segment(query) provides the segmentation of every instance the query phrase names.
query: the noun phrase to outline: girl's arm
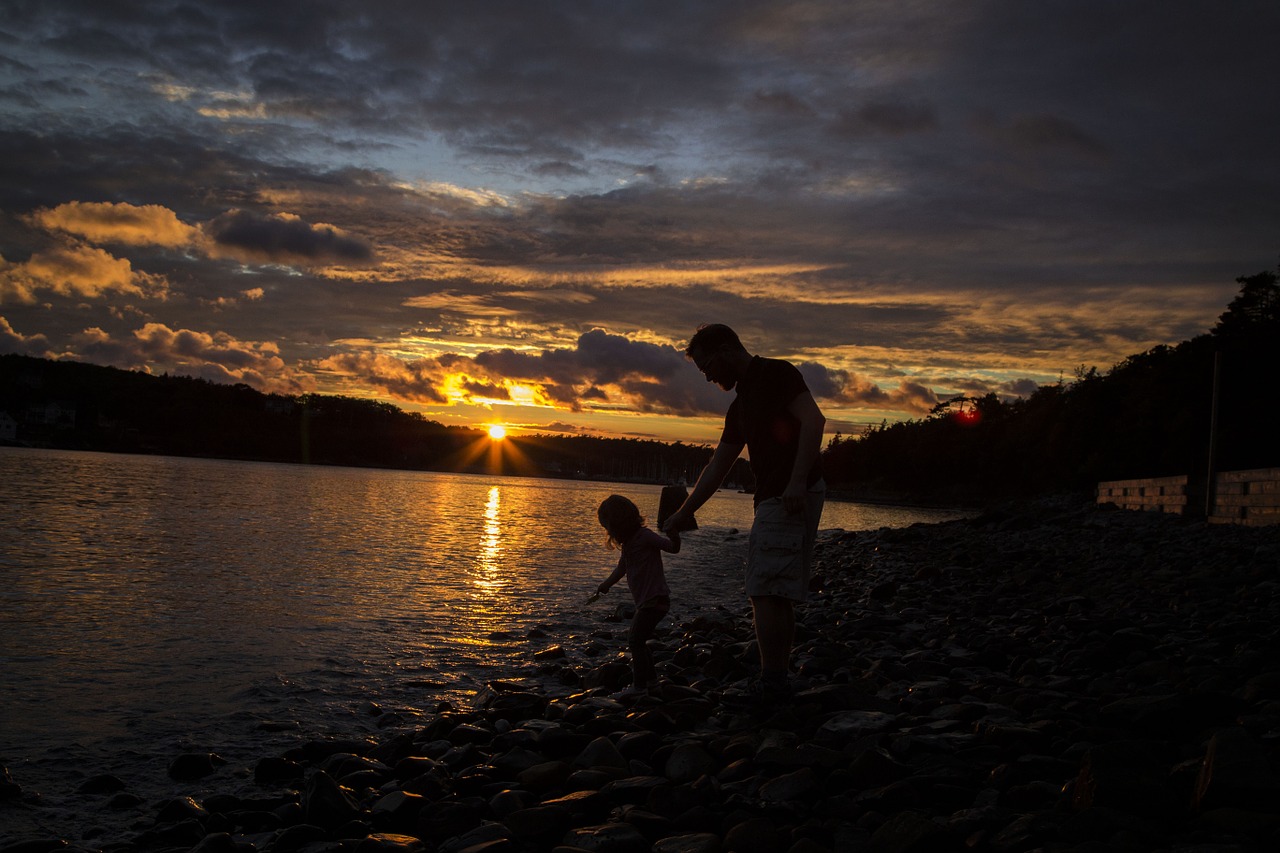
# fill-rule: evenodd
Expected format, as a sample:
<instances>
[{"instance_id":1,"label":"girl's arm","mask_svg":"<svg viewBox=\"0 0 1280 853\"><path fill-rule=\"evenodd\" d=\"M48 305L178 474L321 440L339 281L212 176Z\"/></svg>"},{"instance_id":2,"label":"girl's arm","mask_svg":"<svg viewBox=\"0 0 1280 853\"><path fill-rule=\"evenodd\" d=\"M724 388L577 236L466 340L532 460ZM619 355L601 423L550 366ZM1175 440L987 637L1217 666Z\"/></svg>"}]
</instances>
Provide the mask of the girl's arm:
<instances>
[{"instance_id":1,"label":"girl's arm","mask_svg":"<svg viewBox=\"0 0 1280 853\"><path fill-rule=\"evenodd\" d=\"M667 532L667 536L669 540L669 547L665 544L661 546L663 550L673 554L679 553L682 544L680 534L678 530L673 529Z\"/></svg>"},{"instance_id":2,"label":"girl's arm","mask_svg":"<svg viewBox=\"0 0 1280 853\"><path fill-rule=\"evenodd\" d=\"M601 593L607 593L610 588L625 576L625 567L620 556L617 566L610 576L599 585L598 590Z\"/></svg>"}]
</instances>

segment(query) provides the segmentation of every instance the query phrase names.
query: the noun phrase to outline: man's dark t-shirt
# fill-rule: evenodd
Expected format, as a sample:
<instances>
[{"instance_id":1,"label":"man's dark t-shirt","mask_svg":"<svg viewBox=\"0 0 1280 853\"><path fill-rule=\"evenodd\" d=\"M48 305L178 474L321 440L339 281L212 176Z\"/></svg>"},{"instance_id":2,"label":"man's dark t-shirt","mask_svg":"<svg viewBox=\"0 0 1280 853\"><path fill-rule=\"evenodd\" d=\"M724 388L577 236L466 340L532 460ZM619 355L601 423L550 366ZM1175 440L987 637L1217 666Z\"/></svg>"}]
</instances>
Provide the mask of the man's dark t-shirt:
<instances>
[{"instance_id":1,"label":"man's dark t-shirt","mask_svg":"<svg viewBox=\"0 0 1280 853\"><path fill-rule=\"evenodd\" d=\"M726 415L721 442L738 445L745 444L749 452L751 468L756 480L754 501L757 505L763 500L781 495L789 482L798 445L799 421L788 410L790 403L800 394L809 390L797 368L785 361L754 356L745 374L736 385L737 394ZM816 459L807 477L807 485L812 486L822 477L820 463Z\"/></svg>"}]
</instances>

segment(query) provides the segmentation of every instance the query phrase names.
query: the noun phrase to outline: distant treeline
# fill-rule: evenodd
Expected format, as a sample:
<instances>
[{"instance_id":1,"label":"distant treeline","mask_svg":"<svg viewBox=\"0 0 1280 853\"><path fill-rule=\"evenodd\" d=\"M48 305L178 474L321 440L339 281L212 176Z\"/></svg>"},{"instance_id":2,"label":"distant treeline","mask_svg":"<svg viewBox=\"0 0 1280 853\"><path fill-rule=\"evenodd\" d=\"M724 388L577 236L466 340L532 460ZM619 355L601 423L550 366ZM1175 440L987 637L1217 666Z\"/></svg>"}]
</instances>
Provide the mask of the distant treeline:
<instances>
[{"instance_id":1,"label":"distant treeline","mask_svg":"<svg viewBox=\"0 0 1280 853\"><path fill-rule=\"evenodd\" d=\"M823 452L824 471L833 490L854 498L971 503L1054 492L1091 491L1100 480L1191 474L1193 482L1208 470L1212 428L1218 471L1280 466L1280 425L1273 414L1276 378L1280 370L1280 289L1275 272L1239 278L1241 290L1211 331L1175 346L1161 346L1129 357L1106 372L1080 366L1073 381L1041 387L1029 397L1005 402L995 395L947 400L925 419L886 424L859 437L835 436ZM0 441L36 446L273 461L652 482L692 482L710 457L710 447L647 440L555 435L522 436L495 443L478 429L446 426L385 402L329 395L284 396L187 377L161 376L72 362L0 354ZM728 485L751 486L750 472L741 459Z\"/></svg>"},{"instance_id":2,"label":"distant treeline","mask_svg":"<svg viewBox=\"0 0 1280 853\"><path fill-rule=\"evenodd\" d=\"M710 447L647 440L555 435L520 436L493 443L483 430L445 425L385 402L334 395L307 394L296 396L265 394L243 384L227 385L189 377L149 374L70 361L56 361L9 354L0 356L0 442L38 447L423 470L582 478L663 483L694 479L710 457Z\"/></svg>"},{"instance_id":3,"label":"distant treeline","mask_svg":"<svg viewBox=\"0 0 1280 853\"><path fill-rule=\"evenodd\" d=\"M1192 483L1202 483L1210 464L1210 437L1213 432L1214 467L1221 471L1280 466L1280 424L1275 415L1276 382L1280 369L1280 290L1275 272L1264 272L1236 279L1243 286L1211 331L1175 346L1160 346L1125 359L1105 373L1080 367L1073 381L1041 387L1029 397L1006 402L993 394L978 398L955 398L939 405L927 419L885 425L857 438L835 437L824 452L824 466L830 484L858 495L903 496L918 500L981 502L1054 492L1091 492L1099 481L1188 474Z\"/></svg>"}]
</instances>

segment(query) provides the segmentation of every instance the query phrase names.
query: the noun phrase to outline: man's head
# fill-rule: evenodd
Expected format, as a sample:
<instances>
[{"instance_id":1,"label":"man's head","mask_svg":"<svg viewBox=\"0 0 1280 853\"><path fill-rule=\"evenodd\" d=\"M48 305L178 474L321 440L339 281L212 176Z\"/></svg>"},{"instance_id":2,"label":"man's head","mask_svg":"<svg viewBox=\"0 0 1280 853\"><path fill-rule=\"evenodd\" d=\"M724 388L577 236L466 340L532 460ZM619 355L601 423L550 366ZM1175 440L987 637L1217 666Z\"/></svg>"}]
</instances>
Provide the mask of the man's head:
<instances>
[{"instance_id":1,"label":"man's head","mask_svg":"<svg viewBox=\"0 0 1280 853\"><path fill-rule=\"evenodd\" d=\"M686 356L692 360L708 380L715 383L727 391L734 388L750 360L750 355L742 345L736 333L728 326L721 324L705 324L699 327L686 349Z\"/></svg>"}]
</instances>

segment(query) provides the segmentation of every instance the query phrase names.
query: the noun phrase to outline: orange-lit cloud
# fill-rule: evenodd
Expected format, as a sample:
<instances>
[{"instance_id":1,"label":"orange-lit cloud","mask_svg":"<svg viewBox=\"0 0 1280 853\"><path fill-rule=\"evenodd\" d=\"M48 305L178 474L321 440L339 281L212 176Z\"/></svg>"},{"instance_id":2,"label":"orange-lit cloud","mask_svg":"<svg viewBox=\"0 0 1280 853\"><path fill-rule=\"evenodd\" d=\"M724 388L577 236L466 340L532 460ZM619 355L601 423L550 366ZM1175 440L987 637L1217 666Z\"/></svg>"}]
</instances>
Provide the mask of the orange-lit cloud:
<instances>
[{"instance_id":1,"label":"orange-lit cloud","mask_svg":"<svg viewBox=\"0 0 1280 853\"><path fill-rule=\"evenodd\" d=\"M444 404L450 399L443 389L450 374L432 359L406 360L376 353L345 353L320 360L316 366L322 370L350 378L356 383L408 402Z\"/></svg>"},{"instance_id":2,"label":"orange-lit cloud","mask_svg":"<svg viewBox=\"0 0 1280 853\"><path fill-rule=\"evenodd\" d=\"M125 337L115 337L98 327L87 328L75 338L76 356L125 368L152 371L163 370L221 382L242 382L260 390L283 393L301 393L315 387L312 379L289 368L280 356L278 346L271 342L244 341L224 332L207 333L186 329L172 329L162 323L148 323Z\"/></svg>"},{"instance_id":3,"label":"orange-lit cloud","mask_svg":"<svg viewBox=\"0 0 1280 853\"><path fill-rule=\"evenodd\" d=\"M112 294L162 299L167 295L168 283L163 277L135 270L128 259L118 258L99 248L79 244L56 247L33 254L27 261L17 264L8 264L0 257L0 302L9 301L33 303L39 291L48 291L59 295L90 299Z\"/></svg>"},{"instance_id":4,"label":"orange-lit cloud","mask_svg":"<svg viewBox=\"0 0 1280 853\"><path fill-rule=\"evenodd\" d=\"M41 334L29 335L24 335L14 330L6 318L0 315L0 353L14 353L38 357L52 357L49 347L49 342L46 336Z\"/></svg>"},{"instance_id":5,"label":"orange-lit cloud","mask_svg":"<svg viewBox=\"0 0 1280 853\"><path fill-rule=\"evenodd\" d=\"M73 201L54 207L35 211L30 217L33 223L46 230L74 235L95 243L120 243L139 246L149 245L175 247L186 246L199 238L199 230L180 221L174 212L160 205L146 205L138 206L126 203L94 203Z\"/></svg>"},{"instance_id":6,"label":"orange-lit cloud","mask_svg":"<svg viewBox=\"0 0 1280 853\"><path fill-rule=\"evenodd\" d=\"M126 203L93 203L77 201L35 211L27 218L33 225L49 232L74 236L92 243L196 249L213 258L225 257L255 263L301 264L313 267L330 263L365 264L373 258L373 250L366 240L330 224L305 222L295 214L284 212L266 214L238 209L229 210L201 225L189 225L181 221L173 211L161 205L134 205Z\"/></svg>"}]
</instances>

